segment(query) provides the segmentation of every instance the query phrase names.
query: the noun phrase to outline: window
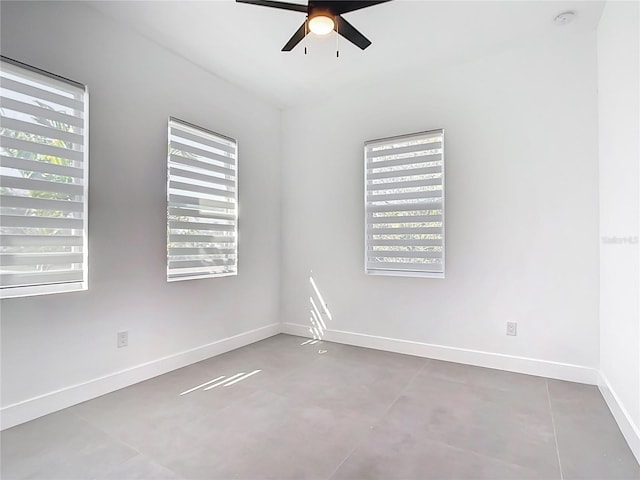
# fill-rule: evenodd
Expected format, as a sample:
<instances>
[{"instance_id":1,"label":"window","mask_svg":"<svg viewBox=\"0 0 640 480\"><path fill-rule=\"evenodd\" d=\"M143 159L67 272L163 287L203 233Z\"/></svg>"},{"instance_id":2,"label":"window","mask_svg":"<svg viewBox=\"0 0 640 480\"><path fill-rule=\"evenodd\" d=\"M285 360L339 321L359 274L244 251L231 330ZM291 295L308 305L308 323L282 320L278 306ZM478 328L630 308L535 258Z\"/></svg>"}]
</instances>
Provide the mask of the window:
<instances>
[{"instance_id":1,"label":"window","mask_svg":"<svg viewBox=\"0 0 640 480\"><path fill-rule=\"evenodd\" d=\"M237 273L237 141L170 117L169 124L168 180L167 197L168 201L167 224L167 280L172 281L233 275Z\"/></svg>"},{"instance_id":2,"label":"window","mask_svg":"<svg viewBox=\"0 0 640 480\"><path fill-rule=\"evenodd\" d=\"M87 198L88 176L88 96L85 86L2 57L0 75L0 297L5 298L83 290L87 290Z\"/></svg>"},{"instance_id":3,"label":"window","mask_svg":"<svg viewBox=\"0 0 640 480\"><path fill-rule=\"evenodd\" d=\"M365 143L365 269L367 274L444 278L444 130L432 131L370 141Z\"/></svg>"}]
</instances>

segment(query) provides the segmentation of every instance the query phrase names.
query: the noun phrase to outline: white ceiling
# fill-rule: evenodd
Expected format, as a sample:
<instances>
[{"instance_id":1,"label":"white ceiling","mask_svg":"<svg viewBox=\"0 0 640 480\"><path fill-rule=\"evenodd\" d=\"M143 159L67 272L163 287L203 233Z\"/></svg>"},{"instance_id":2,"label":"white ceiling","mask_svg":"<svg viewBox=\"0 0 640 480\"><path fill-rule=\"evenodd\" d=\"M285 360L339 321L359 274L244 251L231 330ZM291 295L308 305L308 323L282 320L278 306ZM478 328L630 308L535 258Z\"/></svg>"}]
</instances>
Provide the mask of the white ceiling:
<instances>
[{"instance_id":1,"label":"white ceiling","mask_svg":"<svg viewBox=\"0 0 640 480\"><path fill-rule=\"evenodd\" d=\"M346 14L345 18L373 42L364 52L342 38L339 45L340 57L336 58L336 34L325 37L309 36L305 40L309 53L305 57L302 43L291 52L280 52L282 47L304 20L303 13L268 8L221 0L217 1L91 1L92 6L219 77L242 87L281 107L293 106L329 94L339 88L354 88L363 83L390 76L407 75L430 68L463 61L508 48L515 44L551 35L568 35L597 28L604 1L425 1L397 0ZM553 23L554 16L566 10L576 11L575 19L570 25L560 26Z\"/></svg>"}]
</instances>

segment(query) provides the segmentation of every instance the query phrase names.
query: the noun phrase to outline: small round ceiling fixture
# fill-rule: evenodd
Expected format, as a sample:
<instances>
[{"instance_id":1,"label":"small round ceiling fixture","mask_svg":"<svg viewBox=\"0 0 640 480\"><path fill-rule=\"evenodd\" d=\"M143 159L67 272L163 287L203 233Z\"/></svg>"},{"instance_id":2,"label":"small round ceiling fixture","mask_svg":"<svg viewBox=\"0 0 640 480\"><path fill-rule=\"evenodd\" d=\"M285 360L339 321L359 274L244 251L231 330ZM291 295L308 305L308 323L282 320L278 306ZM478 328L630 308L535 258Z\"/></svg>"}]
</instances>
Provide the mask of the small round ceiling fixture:
<instances>
[{"instance_id":1,"label":"small round ceiling fixture","mask_svg":"<svg viewBox=\"0 0 640 480\"><path fill-rule=\"evenodd\" d=\"M565 25L570 23L574 20L575 16L575 12L571 11L567 11L559 14L555 17L554 22L555 24L560 25Z\"/></svg>"},{"instance_id":2,"label":"small round ceiling fixture","mask_svg":"<svg viewBox=\"0 0 640 480\"><path fill-rule=\"evenodd\" d=\"M324 15L316 15L309 20L309 28L311 32L317 35L325 35L333 31L335 25L334 20L330 16Z\"/></svg>"}]
</instances>

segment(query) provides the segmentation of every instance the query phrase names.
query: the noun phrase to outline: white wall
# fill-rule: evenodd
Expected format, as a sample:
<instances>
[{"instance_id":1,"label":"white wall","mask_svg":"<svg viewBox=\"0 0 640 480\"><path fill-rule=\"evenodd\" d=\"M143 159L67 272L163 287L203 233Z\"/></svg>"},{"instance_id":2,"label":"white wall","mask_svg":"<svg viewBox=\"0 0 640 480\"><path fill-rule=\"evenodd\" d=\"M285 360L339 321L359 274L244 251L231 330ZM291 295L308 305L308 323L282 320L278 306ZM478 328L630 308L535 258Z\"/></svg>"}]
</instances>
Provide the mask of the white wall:
<instances>
[{"instance_id":1,"label":"white wall","mask_svg":"<svg viewBox=\"0 0 640 480\"><path fill-rule=\"evenodd\" d=\"M2 54L87 84L90 96L89 288L87 292L2 300L2 403L4 407L165 357L278 322L280 146L280 111L107 19L89 6L76 2L1 2L1 40ZM167 117L171 115L239 139L240 232L239 273L237 277L166 283L166 167ZM116 331L129 330L129 347L116 349ZM169 365L175 368L176 362L163 363L154 373Z\"/></svg>"},{"instance_id":2,"label":"white wall","mask_svg":"<svg viewBox=\"0 0 640 480\"><path fill-rule=\"evenodd\" d=\"M640 232L640 129L639 90L640 86L639 65L640 50L639 11L638 2L608 2L605 7L598 29L598 60L600 185L600 232L602 239L600 251L600 367L603 378L603 393L636 455L640 461L640 280L638 236ZM630 243L627 237L635 237L637 243ZM616 239L625 243L610 243ZM608 395L614 397L617 402L612 402Z\"/></svg>"},{"instance_id":3,"label":"white wall","mask_svg":"<svg viewBox=\"0 0 640 480\"><path fill-rule=\"evenodd\" d=\"M400 76L393 82L372 80L359 88L335 93L326 101L284 112L283 126L283 322L309 325L309 300L308 277L311 270L332 315L328 329L541 360L584 367L591 372L598 366L598 187L596 61L596 32L549 35L525 46L444 70ZM363 144L365 140L444 127L446 138L446 280L365 276L363 264ZM485 363L514 369L510 358L497 356ZM506 321L518 321L518 337L506 337ZM331 337L354 340L355 336L335 334ZM460 358L454 349L449 358ZM302 331L290 324L289 331Z\"/></svg>"}]
</instances>

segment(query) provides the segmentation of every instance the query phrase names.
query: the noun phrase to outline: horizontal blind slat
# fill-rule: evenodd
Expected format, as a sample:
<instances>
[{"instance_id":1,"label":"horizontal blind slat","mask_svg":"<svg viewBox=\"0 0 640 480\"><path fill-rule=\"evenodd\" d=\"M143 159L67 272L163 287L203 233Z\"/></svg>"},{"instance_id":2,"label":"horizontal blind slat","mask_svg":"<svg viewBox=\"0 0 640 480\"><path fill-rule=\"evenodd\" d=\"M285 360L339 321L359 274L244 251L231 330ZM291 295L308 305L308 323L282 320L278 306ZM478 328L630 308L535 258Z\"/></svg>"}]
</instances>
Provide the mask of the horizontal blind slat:
<instances>
[{"instance_id":1,"label":"horizontal blind slat","mask_svg":"<svg viewBox=\"0 0 640 480\"><path fill-rule=\"evenodd\" d=\"M60 165L44 161L30 160L21 158L5 156L0 156L0 167L14 168L19 170L55 174L53 175L67 176L80 179L84 178L84 173L83 169L64 165Z\"/></svg>"},{"instance_id":2,"label":"horizontal blind slat","mask_svg":"<svg viewBox=\"0 0 640 480\"><path fill-rule=\"evenodd\" d=\"M212 184L228 186L232 187L235 186L235 181L232 179L227 179L217 176L209 175L195 172L179 168L174 166L170 168L170 173L173 178L186 178L205 182L209 182Z\"/></svg>"},{"instance_id":3,"label":"horizontal blind slat","mask_svg":"<svg viewBox=\"0 0 640 480\"><path fill-rule=\"evenodd\" d=\"M228 157L200 148L193 146L177 141L174 139L171 143L171 147L184 153L188 153L202 157L219 161L220 162L231 165L235 165L235 159L232 157Z\"/></svg>"},{"instance_id":4,"label":"horizontal blind slat","mask_svg":"<svg viewBox=\"0 0 640 480\"><path fill-rule=\"evenodd\" d=\"M42 136L48 138L71 142L77 144L81 144L84 142L82 135L57 129L52 127L24 121L2 116L0 119L0 126L16 131Z\"/></svg>"},{"instance_id":5,"label":"horizontal blind slat","mask_svg":"<svg viewBox=\"0 0 640 480\"><path fill-rule=\"evenodd\" d=\"M0 246L11 247L17 247L21 246L28 247L42 247L44 248L52 246L83 246L83 235L36 235L2 234L0 237Z\"/></svg>"},{"instance_id":6,"label":"horizontal blind slat","mask_svg":"<svg viewBox=\"0 0 640 480\"><path fill-rule=\"evenodd\" d=\"M426 227L404 228L373 228L369 227L366 232L370 235L401 235L410 234L414 235L431 234L442 234L444 228L440 227Z\"/></svg>"},{"instance_id":7,"label":"horizontal blind slat","mask_svg":"<svg viewBox=\"0 0 640 480\"><path fill-rule=\"evenodd\" d=\"M185 165L230 176L235 177L236 171L233 169L213 164L206 162L193 158L189 158L185 157L172 153L170 156L170 161L169 166L178 165Z\"/></svg>"},{"instance_id":8,"label":"horizontal blind slat","mask_svg":"<svg viewBox=\"0 0 640 480\"><path fill-rule=\"evenodd\" d=\"M370 202L390 201L401 200L409 200L414 199L433 198L442 197L443 193L442 190L428 190L424 191L420 191L401 193L379 194L369 194L366 199Z\"/></svg>"},{"instance_id":9,"label":"horizontal blind slat","mask_svg":"<svg viewBox=\"0 0 640 480\"><path fill-rule=\"evenodd\" d=\"M173 256L190 255L207 255L212 254L216 255L227 254L233 255L237 253L235 249L226 248L204 247L179 247L175 248L169 248L169 254Z\"/></svg>"},{"instance_id":10,"label":"horizontal blind slat","mask_svg":"<svg viewBox=\"0 0 640 480\"><path fill-rule=\"evenodd\" d=\"M389 178L390 179L400 177L408 177L420 175L442 173L443 169L442 165L435 165L437 166L422 167L406 169L393 169L381 172L369 173L367 175L367 180L385 179Z\"/></svg>"},{"instance_id":11,"label":"horizontal blind slat","mask_svg":"<svg viewBox=\"0 0 640 480\"><path fill-rule=\"evenodd\" d=\"M49 254L9 253L0 254L0 265L4 266L27 265L45 265L68 264L83 263L83 253L64 253L60 254L56 253Z\"/></svg>"},{"instance_id":12,"label":"horizontal blind slat","mask_svg":"<svg viewBox=\"0 0 640 480\"><path fill-rule=\"evenodd\" d=\"M202 209L210 208L215 209L235 210L235 203L220 200L215 200L193 196L190 196L182 194L175 194L170 192L169 201L171 205L179 206L191 206L195 208Z\"/></svg>"},{"instance_id":13,"label":"horizontal blind slat","mask_svg":"<svg viewBox=\"0 0 640 480\"><path fill-rule=\"evenodd\" d=\"M414 258L418 259L435 258L441 258L443 252L435 251L376 251L368 250L367 255L370 259L375 258Z\"/></svg>"},{"instance_id":14,"label":"horizontal blind slat","mask_svg":"<svg viewBox=\"0 0 640 480\"><path fill-rule=\"evenodd\" d=\"M77 282L83 282L83 272L80 270L75 270L73 271L55 271L43 272L32 274L27 274L5 273L0 274L0 286L5 287L10 286L10 287L38 285Z\"/></svg>"},{"instance_id":15,"label":"horizontal blind slat","mask_svg":"<svg viewBox=\"0 0 640 480\"><path fill-rule=\"evenodd\" d=\"M370 191L387 190L403 188L408 188L426 186L442 185L442 179L438 177L436 178L425 179L406 181L397 181L377 183L372 183L368 185L368 190Z\"/></svg>"},{"instance_id":16,"label":"horizontal blind slat","mask_svg":"<svg viewBox=\"0 0 640 480\"><path fill-rule=\"evenodd\" d=\"M81 110L84 108L83 101L57 94L53 92L39 88L37 86L16 81L4 77L0 79L0 87L9 90L29 96L48 101L72 108L76 110Z\"/></svg>"},{"instance_id":17,"label":"horizontal blind slat","mask_svg":"<svg viewBox=\"0 0 640 480\"><path fill-rule=\"evenodd\" d=\"M442 154L437 153L428 155L410 157L373 162L367 162L367 169L370 170L390 167L408 165L438 162L442 160Z\"/></svg>"},{"instance_id":18,"label":"horizontal blind slat","mask_svg":"<svg viewBox=\"0 0 640 480\"><path fill-rule=\"evenodd\" d=\"M208 223L188 222L184 221L177 221L169 220L169 229L185 229L197 231L198 230L209 230L222 232L227 231L231 232L235 231L235 225L222 224Z\"/></svg>"},{"instance_id":19,"label":"horizontal blind slat","mask_svg":"<svg viewBox=\"0 0 640 480\"><path fill-rule=\"evenodd\" d=\"M373 238L368 241L369 247L380 246L398 247L417 246L415 247L424 246L443 246L443 239L414 239L410 240L396 239L377 239Z\"/></svg>"},{"instance_id":20,"label":"horizontal blind slat","mask_svg":"<svg viewBox=\"0 0 640 480\"><path fill-rule=\"evenodd\" d=\"M369 270L380 271L404 271L408 272L415 271L432 272L439 273L443 272L443 267L442 263L420 263L398 262L367 262L367 267Z\"/></svg>"},{"instance_id":21,"label":"horizontal blind slat","mask_svg":"<svg viewBox=\"0 0 640 480\"><path fill-rule=\"evenodd\" d=\"M169 215L179 216L183 216L197 218L202 218L224 220L236 220L236 214L234 213L210 212L199 209L194 209L175 207L169 207Z\"/></svg>"},{"instance_id":22,"label":"horizontal blind slat","mask_svg":"<svg viewBox=\"0 0 640 480\"><path fill-rule=\"evenodd\" d=\"M375 162L373 159L383 157L410 153L427 151L439 149L442 147L442 142L437 141L433 142L408 145L402 145L392 148L379 149L377 150L370 149L367 155L368 158Z\"/></svg>"},{"instance_id":23,"label":"horizontal blind slat","mask_svg":"<svg viewBox=\"0 0 640 480\"><path fill-rule=\"evenodd\" d=\"M48 210L68 212L84 212L84 206L82 202L78 202L62 200L52 200L39 198L15 196L0 195L0 207L22 208L36 210Z\"/></svg>"},{"instance_id":24,"label":"horizontal blind slat","mask_svg":"<svg viewBox=\"0 0 640 480\"><path fill-rule=\"evenodd\" d=\"M169 262L169 269L189 268L193 268L213 266L231 265L235 265L236 261L237 260L229 258L230 259L217 259L195 260L177 260Z\"/></svg>"},{"instance_id":25,"label":"horizontal blind slat","mask_svg":"<svg viewBox=\"0 0 640 480\"><path fill-rule=\"evenodd\" d=\"M36 228L48 228L71 229L81 229L84 225L84 221L81 219L56 217L33 216L1 215L0 218L0 227L13 227Z\"/></svg>"},{"instance_id":26,"label":"horizontal blind slat","mask_svg":"<svg viewBox=\"0 0 640 480\"><path fill-rule=\"evenodd\" d=\"M11 99L4 97L0 97L0 107L19 112L31 115L41 120L48 120L57 121L65 124L71 126L82 128L84 127L84 120L79 117L60 112Z\"/></svg>"},{"instance_id":27,"label":"horizontal blind slat","mask_svg":"<svg viewBox=\"0 0 640 480\"><path fill-rule=\"evenodd\" d=\"M414 211L437 210L442 208L443 204L442 199L435 199L436 201L415 202L398 204L400 203L376 205L367 204L366 208L367 212L401 212Z\"/></svg>"},{"instance_id":28,"label":"horizontal blind slat","mask_svg":"<svg viewBox=\"0 0 640 480\"><path fill-rule=\"evenodd\" d=\"M230 199L235 199L235 192L228 190L224 190L217 188L198 185L177 181L171 180L169 183L169 188L173 189L206 194L217 196L226 197Z\"/></svg>"},{"instance_id":29,"label":"horizontal blind slat","mask_svg":"<svg viewBox=\"0 0 640 480\"><path fill-rule=\"evenodd\" d=\"M432 222L441 221L442 217L441 215L416 215L414 216L395 216L375 217L371 217L367 220L368 224L372 225L377 224L400 224L405 223L428 222Z\"/></svg>"},{"instance_id":30,"label":"horizontal blind slat","mask_svg":"<svg viewBox=\"0 0 640 480\"><path fill-rule=\"evenodd\" d=\"M0 178L0 186L25 190L62 193L81 196L84 191L84 187L78 184L64 183L31 179L27 178L14 177L3 175Z\"/></svg>"},{"instance_id":31,"label":"horizontal blind slat","mask_svg":"<svg viewBox=\"0 0 640 480\"><path fill-rule=\"evenodd\" d=\"M177 219L168 219L168 227L173 234L182 235L190 234L207 235L210 230L212 236L214 234L224 235L228 233L234 233L236 228L235 224L229 220L225 223L221 223L218 221L208 222L209 219L203 219L200 217L181 217ZM181 232L177 230L187 230L190 232Z\"/></svg>"},{"instance_id":32,"label":"horizontal blind slat","mask_svg":"<svg viewBox=\"0 0 640 480\"><path fill-rule=\"evenodd\" d=\"M15 149L24 152L28 152L76 161L80 163L83 159L83 152L46 144L2 136L0 139L0 147L7 149Z\"/></svg>"},{"instance_id":33,"label":"horizontal blind slat","mask_svg":"<svg viewBox=\"0 0 640 480\"><path fill-rule=\"evenodd\" d=\"M207 235L181 234L173 233L169 235L169 242L174 246L181 243L235 243L236 238L235 235L227 235L223 236Z\"/></svg>"},{"instance_id":34,"label":"horizontal blind slat","mask_svg":"<svg viewBox=\"0 0 640 480\"><path fill-rule=\"evenodd\" d=\"M209 278L212 276L223 276L235 274L237 271L237 265L224 265L220 266L212 266L188 268L181 268L168 270L168 280L183 279L190 279Z\"/></svg>"},{"instance_id":35,"label":"horizontal blind slat","mask_svg":"<svg viewBox=\"0 0 640 480\"><path fill-rule=\"evenodd\" d=\"M186 131L179 127L173 126L171 130L171 135L179 139L181 138L189 140L221 150L231 154L235 155L236 151L235 146L231 146L200 135L196 135Z\"/></svg>"}]
</instances>

